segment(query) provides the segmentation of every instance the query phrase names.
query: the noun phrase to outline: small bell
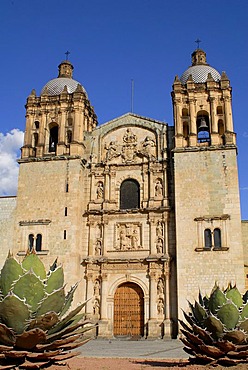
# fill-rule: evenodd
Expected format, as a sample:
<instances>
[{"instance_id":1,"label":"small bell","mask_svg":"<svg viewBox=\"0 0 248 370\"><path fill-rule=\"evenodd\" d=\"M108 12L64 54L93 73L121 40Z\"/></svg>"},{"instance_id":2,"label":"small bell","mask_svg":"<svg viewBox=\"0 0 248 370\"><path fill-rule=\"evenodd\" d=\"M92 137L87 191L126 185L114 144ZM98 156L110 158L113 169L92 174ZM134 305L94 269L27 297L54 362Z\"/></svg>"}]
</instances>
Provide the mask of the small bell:
<instances>
[{"instance_id":1,"label":"small bell","mask_svg":"<svg viewBox=\"0 0 248 370\"><path fill-rule=\"evenodd\" d=\"M202 117L200 122L199 131L208 131L208 126L204 117Z\"/></svg>"}]
</instances>

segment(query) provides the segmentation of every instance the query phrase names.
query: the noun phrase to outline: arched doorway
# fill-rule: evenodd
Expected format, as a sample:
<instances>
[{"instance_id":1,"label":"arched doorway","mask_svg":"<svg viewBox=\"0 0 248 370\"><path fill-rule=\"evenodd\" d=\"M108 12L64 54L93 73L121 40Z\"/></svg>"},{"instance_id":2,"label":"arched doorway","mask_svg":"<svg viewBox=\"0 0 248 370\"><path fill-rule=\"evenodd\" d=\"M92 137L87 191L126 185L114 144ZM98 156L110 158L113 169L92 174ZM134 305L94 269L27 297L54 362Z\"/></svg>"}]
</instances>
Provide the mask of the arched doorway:
<instances>
[{"instance_id":1,"label":"arched doorway","mask_svg":"<svg viewBox=\"0 0 248 370\"><path fill-rule=\"evenodd\" d=\"M142 289L138 285L134 283L129 282L120 285L117 289L114 296L114 336L144 336L144 295Z\"/></svg>"}]
</instances>

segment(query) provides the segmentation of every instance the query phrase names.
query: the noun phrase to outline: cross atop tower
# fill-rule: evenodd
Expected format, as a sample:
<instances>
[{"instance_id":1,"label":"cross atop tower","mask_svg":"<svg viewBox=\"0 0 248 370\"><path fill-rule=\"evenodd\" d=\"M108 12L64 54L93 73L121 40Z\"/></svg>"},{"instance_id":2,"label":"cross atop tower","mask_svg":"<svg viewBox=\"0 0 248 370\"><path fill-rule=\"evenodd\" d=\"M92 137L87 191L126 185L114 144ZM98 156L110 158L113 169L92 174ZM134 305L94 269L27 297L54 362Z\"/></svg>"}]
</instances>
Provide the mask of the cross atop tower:
<instances>
[{"instance_id":1,"label":"cross atop tower","mask_svg":"<svg viewBox=\"0 0 248 370\"><path fill-rule=\"evenodd\" d=\"M198 50L201 42L202 42L198 37L196 41L195 39L195 43L197 43L197 48Z\"/></svg>"},{"instance_id":2,"label":"cross atop tower","mask_svg":"<svg viewBox=\"0 0 248 370\"><path fill-rule=\"evenodd\" d=\"M70 53L68 50L66 53L65 51L66 59L67 61L68 59L68 57Z\"/></svg>"}]
</instances>

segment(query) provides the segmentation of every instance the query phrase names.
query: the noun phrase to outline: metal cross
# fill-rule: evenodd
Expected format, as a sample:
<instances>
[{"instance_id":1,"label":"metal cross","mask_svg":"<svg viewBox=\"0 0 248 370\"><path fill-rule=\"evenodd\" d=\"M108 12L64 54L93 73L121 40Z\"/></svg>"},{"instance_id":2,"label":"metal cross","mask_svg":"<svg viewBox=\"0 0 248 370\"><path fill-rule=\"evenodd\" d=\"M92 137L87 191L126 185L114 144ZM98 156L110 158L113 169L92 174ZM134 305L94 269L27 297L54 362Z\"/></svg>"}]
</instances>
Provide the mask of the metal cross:
<instances>
[{"instance_id":1,"label":"metal cross","mask_svg":"<svg viewBox=\"0 0 248 370\"><path fill-rule=\"evenodd\" d=\"M199 49L199 46L201 41L198 37L196 41L195 41L197 44L197 49Z\"/></svg>"},{"instance_id":2,"label":"metal cross","mask_svg":"<svg viewBox=\"0 0 248 370\"><path fill-rule=\"evenodd\" d=\"M70 53L68 50L65 54L66 56L66 60L68 60L68 57Z\"/></svg>"}]
</instances>

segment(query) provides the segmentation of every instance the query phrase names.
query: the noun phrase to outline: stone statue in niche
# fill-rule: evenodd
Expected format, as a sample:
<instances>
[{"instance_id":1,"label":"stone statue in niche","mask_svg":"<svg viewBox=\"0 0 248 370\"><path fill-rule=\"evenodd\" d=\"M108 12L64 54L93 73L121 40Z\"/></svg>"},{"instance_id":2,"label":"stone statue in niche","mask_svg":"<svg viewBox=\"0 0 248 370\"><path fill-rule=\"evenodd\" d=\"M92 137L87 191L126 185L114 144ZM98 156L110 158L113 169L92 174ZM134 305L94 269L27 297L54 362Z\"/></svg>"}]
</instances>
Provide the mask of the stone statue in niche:
<instances>
[{"instance_id":1,"label":"stone statue in niche","mask_svg":"<svg viewBox=\"0 0 248 370\"><path fill-rule=\"evenodd\" d=\"M99 299L96 298L94 301L93 310L93 314L95 315L99 315L100 313L100 304Z\"/></svg>"},{"instance_id":2,"label":"stone statue in niche","mask_svg":"<svg viewBox=\"0 0 248 370\"><path fill-rule=\"evenodd\" d=\"M157 221L156 230L156 236L159 237L163 237L163 223L159 220Z\"/></svg>"},{"instance_id":3,"label":"stone statue in niche","mask_svg":"<svg viewBox=\"0 0 248 370\"><path fill-rule=\"evenodd\" d=\"M158 254L162 254L163 252L163 240L162 238L158 238L156 245L157 252Z\"/></svg>"},{"instance_id":4,"label":"stone statue in niche","mask_svg":"<svg viewBox=\"0 0 248 370\"><path fill-rule=\"evenodd\" d=\"M161 179L157 179L155 185L155 197L162 197L163 195L163 188L162 181Z\"/></svg>"},{"instance_id":5,"label":"stone statue in niche","mask_svg":"<svg viewBox=\"0 0 248 370\"><path fill-rule=\"evenodd\" d=\"M95 255L97 256L101 256L102 254L102 242L101 238L97 238L95 246Z\"/></svg>"},{"instance_id":6,"label":"stone statue in niche","mask_svg":"<svg viewBox=\"0 0 248 370\"><path fill-rule=\"evenodd\" d=\"M104 189L103 182L99 181L97 185L96 193L97 197L97 199L103 199L104 193Z\"/></svg>"},{"instance_id":7,"label":"stone statue in niche","mask_svg":"<svg viewBox=\"0 0 248 370\"><path fill-rule=\"evenodd\" d=\"M158 296L160 296L164 294L164 283L162 278L159 278L157 285L157 292Z\"/></svg>"},{"instance_id":8,"label":"stone statue in niche","mask_svg":"<svg viewBox=\"0 0 248 370\"><path fill-rule=\"evenodd\" d=\"M158 315L163 315L164 311L164 301L161 297L160 299L159 297L157 305L157 309Z\"/></svg>"},{"instance_id":9,"label":"stone statue in niche","mask_svg":"<svg viewBox=\"0 0 248 370\"><path fill-rule=\"evenodd\" d=\"M94 285L94 295L96 296L100 296L100 281L97 279L96 278Z\"/></svg>"},{"instance_id":10,"label":"stone statue in niche","mask_svg":"<svg viewBox=\"0 0 248 370\"><path fill-rule=\"evenodd\" d=\"M106 160L108 161L119 156L120 154L119 149L118 151L118 146L115 141L111 141L108 146L105 143L105 148L107 151L106 156Z\"/></svg>"},{"instance_id":11,"label":"stone statue in niche","mask_svg":"<svg viewBox=\"0 0 248 370\"><path fill-rule=\"evenodd\" d=\"M140 243L140 226L136 224L133 224L130 223L126 224L118 224L117 227L117 244L116 249L119 250L136 250L141 248Z\"/></svg>"}]
</instances>

